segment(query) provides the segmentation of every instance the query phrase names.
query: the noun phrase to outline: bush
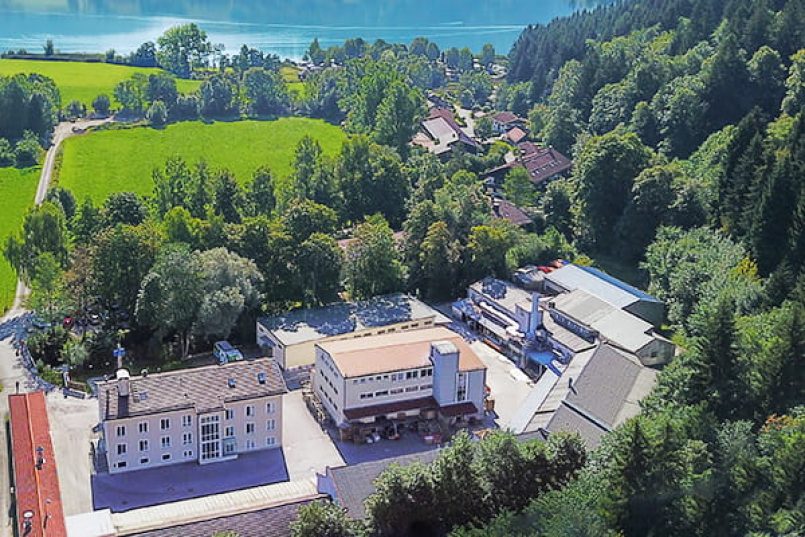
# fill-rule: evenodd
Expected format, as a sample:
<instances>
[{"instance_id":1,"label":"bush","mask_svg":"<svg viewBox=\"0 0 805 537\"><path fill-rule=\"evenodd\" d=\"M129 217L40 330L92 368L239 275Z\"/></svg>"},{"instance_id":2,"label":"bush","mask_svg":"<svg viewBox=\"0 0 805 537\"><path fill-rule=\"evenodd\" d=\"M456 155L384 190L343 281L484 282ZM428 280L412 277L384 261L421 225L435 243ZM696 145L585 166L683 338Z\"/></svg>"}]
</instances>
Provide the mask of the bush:
<instances>
[{"instance_id":1,"label":"bush","mask_svg":"<svg viewBox=\"0 0 805 537\"><path fill-rule=\"evenodd\" d=\"M16 145L15 152L16 165L19 167L26 167L35 165L37 163L41 147L37 138L32 132L26 131L22 139L19 140Z\"/></svg>"},{"instance_id":2,"label":"bush","mask_svg":"<svg viewBox=\"0 0 805 537\"><path fill-rule=\"evenodd\" d=\"M193 120L199 118L200 108L200 100L198 96L193 94L188 95L180 95L177 100L176 103L171 112L172 117L178 120Z\"/></svg>"},{"instance_id":3,"label":"bush","mask_svg":"<svg viewBox=\"0 0 805 537\"><path fill-rule=\"evenodd\" d=\"M84 104L77 100L71 101L66 110L67 116L71 118L78 118L83 117L86 113L86 108Z\"/></svg>"},{"instance_id":4,"label":"bush","mask_svg":"<svg viewBox=\"0 0 805 537\"><path fill-rule=\"evenodd\" d=\"M164 102L157 100L152 103L147 112L146 117L149 122L154 126L163 126L167 121L167 109Z\"/></svg>"},{"instance_id":5,"label":"bush","mask_svg":"<svg viewBox=\"0 0 805 537\"><path fill-rule=\"evenodd\" d=\"M10 142L4 138L0 138L0 167L6 167L14 165L16 159L14 149Z\"/></svg>"},{"instance_id":6,"label":"bush","mask_svg":"<svg viewBox=\"0 0 805 537\"><path fill-rule=\"evenodd\" d=\"M111 108L111 102L109 96L105 94L100 94L93 100L92 105L95 112L99 115L104 116L108 116L110 112Z\"/></svg>"}]
</instances>

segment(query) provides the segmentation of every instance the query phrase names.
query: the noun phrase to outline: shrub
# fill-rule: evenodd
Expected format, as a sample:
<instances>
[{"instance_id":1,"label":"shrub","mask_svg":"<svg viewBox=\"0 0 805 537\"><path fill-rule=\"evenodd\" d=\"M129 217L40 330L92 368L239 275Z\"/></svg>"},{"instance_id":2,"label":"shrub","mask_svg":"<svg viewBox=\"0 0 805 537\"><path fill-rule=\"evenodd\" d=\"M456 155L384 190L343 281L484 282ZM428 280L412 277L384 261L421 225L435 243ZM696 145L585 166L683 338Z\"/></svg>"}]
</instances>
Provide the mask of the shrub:
<instances>
[{"instance_id":1,"label":"shrub","mask_svg":"<svg viewBox=\"0 0 805 537\"><path fill-rule=\"evenodd\" d=\"M16 159L14 149L10 142L4 138L0 138L0 167L5 167L14 165Z\"/></svg>"},{"instance_id":2,"label":"shrub","mask_svg":"<svg viewBox=\"0 0 805 537\"><path fill-rule=\"evenodd\" d=\"M167 109L164 102L157 100L152 103L147 112L146 117L151 124L155 126L163 126L167 121Z\"/></svg>"},{"instance_id":3,"label":"shrub","mask_svg":"<svg viewBox=\"0 0 805 537\"><path fill-rule=\"evenodd\" d=\"M35 165L37 163L41 147L37 138L31 131L26 131L22 139L17 142L15 150L16 165L19 167L26 167Z\"/></svg>"},{"instance_id":4,"label":"shrub","mask_svg":"<svg viewBox=\"0 0 805 537\"><path fill-rule=\"evenodd\" d=\"M77 100L72 100L69 104L66 110L67 112L67 116L71 118L76 118L83 117L86 113L86 108L84 104Z\"/></svg>"},{"instance_id":5,"label":"shrub","mask_svg":"<svg viewBox=\"0 0 805 537\"><path fill-rule=\"evenodd\" d=\"M100 94L93 100L92 105L93 108L98 115L104 116L108 116L110 112L111 106L111 102L109 96L105 94Z\"/></svg>"},{"instance_id":6,"label":"shrub","mask_svg":"<svg viewBox=\"0 0 805 537\"><path fill-rule=\"evenodd\" d=\"M177 100L175 105L171 111L171 115L178 120L193 120L199 118L200 104L200 100L198 96L194 94L190 94L188 95L180 95Z\"/></svg>"}]
</instances>

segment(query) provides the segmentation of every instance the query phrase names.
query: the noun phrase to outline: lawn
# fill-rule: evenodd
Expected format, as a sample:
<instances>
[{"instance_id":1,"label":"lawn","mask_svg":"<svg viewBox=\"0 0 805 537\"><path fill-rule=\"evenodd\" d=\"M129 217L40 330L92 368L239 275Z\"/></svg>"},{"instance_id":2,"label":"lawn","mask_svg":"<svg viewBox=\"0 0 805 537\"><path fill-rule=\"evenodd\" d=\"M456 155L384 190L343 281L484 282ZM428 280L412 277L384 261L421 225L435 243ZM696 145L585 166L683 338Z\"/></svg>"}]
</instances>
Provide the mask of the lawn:
<instances>
[{"instance_id":1,"label":"lawn","mask_svg":"<svg viewBox=\"0 0 805 537\"><path fill-rule=\"evenodd\" d=\"M70 189L79 200L88 196L101 203L109 194L120 191L130 191L145 195L152 194L152 170L163 165L170 156L179 155L192 164L203 159L213 168L227 168L233 172L241 184L248 183L255 169L263 165L268 166L277 177L287 176L290 172L294 149L301 138L307 134L319 141L325 153L334 154L339 150L346 136L340 128L319 120L293 117L270 121L248 121L204 123L200 122L185 122L173 124L159 130L148 127L135 127L118 130L104 130L64 140L63 158L58 180L60 186Z\"/></svg>"},{"instance_id":2,"label":"lawn","mask_svg":"<svg viewBox=\"0 0 805 537\"><path fill-rule=\"evenodd\" d=\"M0 59L0 75L11 75L19 73L38 73L53 79L61 93L63 108L73 100L78 100L89 106L97 95L104 93L113 99L113 91L115 86L123 80L127 79L138 71L147 75L164 71L154 68L131 67L104 63L93 63L31 60ZM177 86L180 92L187 93L194 91L199 87L201 81L177 79Z\"/></svg>"},{"instance_id":3,"label":"lawn","mask_svg":"<svg viewBox=\"0 0 805 537\"><path fill-rule=\"evenodd\" d=\"M27 210L32 205L40 173L40 166L25 169L7 168L0 168L0 247L4 246L8 236L18 231ZM2 255L0 255L0 314L12 305L15 293L16 283L15 273Z\"/></svg>"},{"instance_id":4,"label":"lawn","mask_svg":"<svg viewBox=\"0 0 805 537\"><path fill-rule=\"evenodd\" d=\"M287 86L290 93L297 98L304 97L305 85L301 80L299 76L299 69L289 65L280 67L280 73Z\"/></svg>"}]
</instances>

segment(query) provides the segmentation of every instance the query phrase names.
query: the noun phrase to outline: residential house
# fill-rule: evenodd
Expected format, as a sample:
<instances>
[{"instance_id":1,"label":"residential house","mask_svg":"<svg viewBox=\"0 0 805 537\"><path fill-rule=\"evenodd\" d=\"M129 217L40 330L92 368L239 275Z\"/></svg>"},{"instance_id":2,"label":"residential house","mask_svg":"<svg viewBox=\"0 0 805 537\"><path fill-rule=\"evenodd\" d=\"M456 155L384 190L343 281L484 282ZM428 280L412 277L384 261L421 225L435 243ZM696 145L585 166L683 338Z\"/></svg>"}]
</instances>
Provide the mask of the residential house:
<instances>
[{"instance_id":1,"label":"residential house","mask_svg":"<svg viewBox=\"0 0 805 537\"><path fill-rule=\"evenodd\" d=\"M515 128L518 128L524 130L526 127L526 120L509 111L501 111L492 116L492 126L493 132L499 135L505 134Z\"/></svg>"},{"instance_id":2,"label":"residential house","mask_svg":"<svg viewBox=\"0 0 805 537\"><path fill-rule=\"evenodd\" d=\"M449 319L415 298L404 294L393 294L373 298L365 301L349 303L338 303L318 308L295 310L282 315L257 319L257 343L266 355L274 358L283 369L312 366L315 361L314 345L319 342L362 337L382 333L421 329L449 323Z\"/></svg>"},{"instance_id":3,"label":"residential house","mask_svg":"<svg viewBox=\"0 0 805 537\"><path fill-rule=\"evenodd\" d=\"M420 131L414 136L412 143L419 146L440 157L447 157L458 144L466 151L476 153L481 149L481 145L464 130L456 121L451 109L435 107L430 110L428 117L422 121Z\"/></svg>"},{"instance_id":4,"label":"residential house","mask_svg":"<svg viewBox=\"0 0 805 537\"><path fill-rule=\"evenodd\" d=\"M316 343L316 361L313 385L314 392L339 428L375 424L379 427L393 420L403 420L413 417L438 418L444 425L451 426L470 419L483 418L486 383L486 367L462 337L444 327L436 327L427 329Z\"/></svg>"},{"instance_id":5,"label":"residential house","mask_svg":"<svg viewBox=\"0 0 805 537\"><path fill-rule=\"evenodd\" d=\"M515 146L527 140L528 132L520 127L514 127L503 135L503 139L508 142Z\"/></svg>"},{"instance_id":6,"label":"residential house","mask_svg":"<svg viewBox=\"0 0 805 537\"><path fill-rule=\"evenodd\" d=\"M572 169L572 161L552 147L539 147L531 142L523 142L518 145L519 153L514 159L507 162L486 172L485 175L493 177L497 183L501 184L510 170L516 167L521 167L526 169L531 180L535 185L539 185L562 176Z\"/></svg>"},{"instance_id":7,"label":"residential house","mask_svg":"<svg viewBox=\"0 0 805 537\"><path fill-rule=\"evenodd\" d=\"M493 217L507 220L514 225L528 230L532 227L533 221L522 209L506 199L496 198L492 198Z\"/></svg>"},{"instance_id":8,"label":"residential house","mask_svg":"<svg viewBox=\"0 0 805 537\"><path fill-rule=\"evenodd\" d=\"M102 434L101 450L105 456L109 472L113 474L193 461L203 464L234 459L241 453L278 448L282 445L282 396L287 390L282 374L273 359L263 358L134 377L124 369L117 371L116 379L98 384L98 397Z\"/></svg>"}]
</instances>

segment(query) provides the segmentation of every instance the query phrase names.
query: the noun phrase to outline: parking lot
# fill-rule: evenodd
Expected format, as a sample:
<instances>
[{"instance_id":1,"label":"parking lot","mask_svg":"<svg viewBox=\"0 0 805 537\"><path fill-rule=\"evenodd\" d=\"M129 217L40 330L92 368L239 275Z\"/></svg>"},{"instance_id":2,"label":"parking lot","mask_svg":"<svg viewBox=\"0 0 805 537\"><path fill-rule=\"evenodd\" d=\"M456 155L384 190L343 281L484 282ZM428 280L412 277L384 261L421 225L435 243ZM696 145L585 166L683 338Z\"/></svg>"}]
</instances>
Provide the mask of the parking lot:
<instances>
[{"instance_id":1,"label":"parking lot","mask_svg":"<svg viewBox=\"0 0 805 537\"><path fill-rule=\"evenodd\" d=\"M86 399L66 398L59 392L53 392L47 396L47 402L52 441L56 455L56 460L65 515L78 514L92 510L92 495L90 481L91 464L90 459L90 444L93 437L92 429L98 422L98 399Z\"/></svg>"}]
</instances>

